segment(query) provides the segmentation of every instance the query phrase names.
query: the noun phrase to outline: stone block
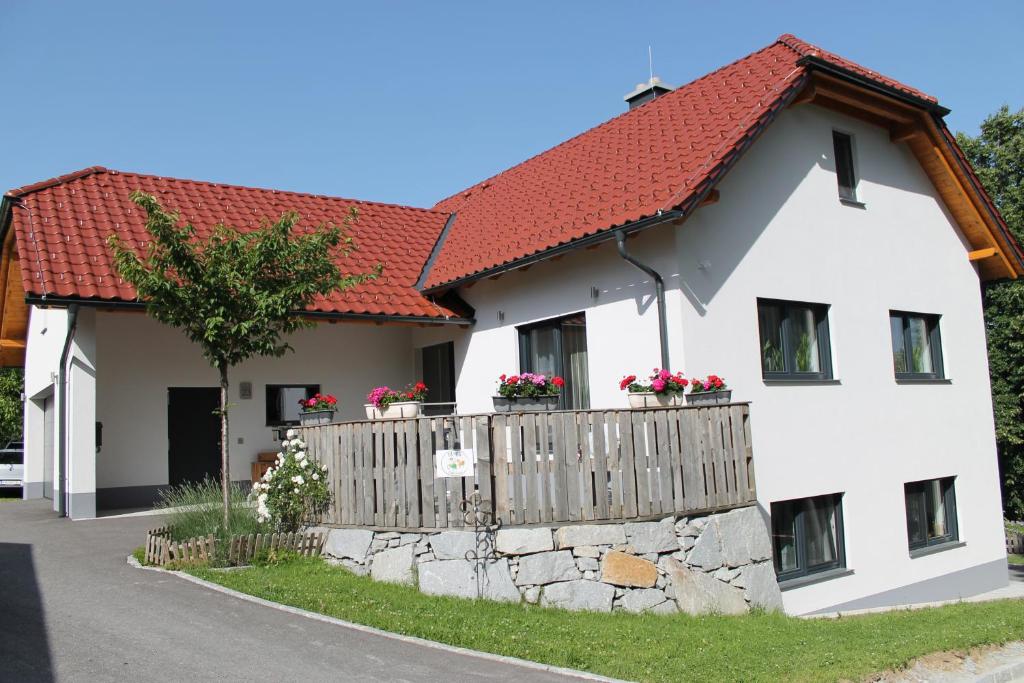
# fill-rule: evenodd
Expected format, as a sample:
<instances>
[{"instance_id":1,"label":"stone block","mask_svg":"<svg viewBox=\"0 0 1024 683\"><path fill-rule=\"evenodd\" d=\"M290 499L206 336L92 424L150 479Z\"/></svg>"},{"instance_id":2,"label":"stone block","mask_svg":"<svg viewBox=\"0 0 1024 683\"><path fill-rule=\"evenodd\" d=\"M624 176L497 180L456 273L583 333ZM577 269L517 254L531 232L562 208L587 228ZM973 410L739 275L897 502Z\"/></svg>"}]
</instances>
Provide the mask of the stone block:
<instances>
[{"instance_id":1,"label":"stone block","mask_svg":"<svg viewBox=\"0 0 1024 683\"><path fill-rule=\"evenodd\" d=\"M577 546L572 548L572 551L575 557L599 558L601 555L601 550L595 546Z\"/></svg>"},{"instance_id":2,"label":"stone block","mask_svg":"<svg viewBox=\"0 0 1024 683\"><path fill-rule=\"evenodd\" d=\"M523 597L527 603L533 604L537 604L540 599L541 588L537 586L533 586L525 589L523 592Z\"/></svg>"},{"instance_id":3,"label":"stone block","mask_svg":"<svg viewBox=\"0 0 1024 683\"><path fill-rule=\"evenodd\" d=\"M680 610L693 615L712 614L742 614L748 611L746 600L740 590L716 579L711 575L698 570L691 569L672 559L668 559L666 562L676 601Z\"/></svg>"},{"instance_id":4,"label":"stone block","mask_svg":"<svg viewBox=\"0 0 1024 683\"><path fill-rule=\"evenodd\" d=\"M649 588L655 585L658 573L655 565L647 560L616 551L611 551L605 555L601 563L601 581L610 584L627 587Z\"/></svg>"},{"instance_id":5,"label":"stone block","mask_svg":"<svg viewBox=\"0 0 1024 683\"><path fill-rule=\"evenodd\" d=\"M454 559L465 560L467 553L476 551L476 533L471 531L445 531L430 537L431 548L438 560L447 560Z\"/></svg>"},{"instance_id":6,"label":"stone block","mask_svg":"<svg viewBox=\"0 0 1024 683\"><path fill-rule=\"evenodd\" d=\"M576 566L582 571L597 571L599 568L598 560L594 558L584 557L576 557Z\"/></svg>"},{"instance_id":7,"label":"stone block","mask_svg":"<svg viewBox=\"0 0 1024 683\"><path fill-rule=\"evenodd\" d=\"M405 584L414 584L414 576L413 572L414 558L413 546L401 546L395 548L384 550L374 555L371 567L371 577L376 581Z\"/></svg>"},{"instance_id":8,"label":"stone block","mask_svg":"<svg viewBox=\"0 0 1024 683\"><path fill-rule=\"evenodd\" d=\"M724 559L722 554L717 525L708 523L687 556L686 561L691 565L699 567L706 571L711 571L722 566Z\"/></svg>"},{"instance_id":9,"label":"stone block","mask_svg":"<svg viewBox=\"0 0 1024 683\"><path fill-rule=\"evenodd\" d=\"M655 614L676 614L679 610L675 600L670 599L665 602L659 604L649 609L648 612Z\"/></svg>"},{"instance_id":10,"label":"stone block","mask_svg":"<svg viewBox=\"0 0 1024 683\"><path fill-rule=\"evenodd\" d=\"M493 562L484 563L484 570L480 578L479 587L476 569L477 562L463 559L441 560L421 564L418 568L420 592L430 595L444 595L475 599L479 597L491 600L509 602L520 602L521 595L511 578L507 561L503 558Z\"/></svg>"},{"instance_id":11,"label":"stone block","mask_svg":"<svg viewBox=\"0 0 1024 683\"><path fill-rule=\"evenodd\" d=\"M741 576L744 589L744 596L750 603L751 607L757 607L767 611L783 611L783 603L781 594L772 562L767 561L756 564L745 566L741 571Z\"/></svg>"},{"instance_id":12,"label":"stone block","mask_svg":"<svg viewBox=\"0 0 1024 683\"><path fill-rule=\"evenodd\" d=\"M496 534L496 552L508 555L523 555L554 550L553 538L551 529L543 528L530 529L522 528L499 529Z\"/></svg>"},{"instance_id":13,"label":"stone block","mask_svg":"<svg viewBox=\"0 0 1024 683\"><path fill-rule=\"evenodd\" d=\"M388 541L400 538L401 534L397 532L382 532L377 534L377 538L381 540Z\"/></svg>"},{"instance_id":14,"label":"stone block","mask_svg":"<svg viewBox=\"0 0 1024 683\"><path fill-rule=\"evenodd\" d=\"M633 546L637 554L657 553L678 551L680 546L672 524L663 522L648 522L628 523L624 525L628 543Z\"/></svg>"},{"instance_id":15,"label":"stone block","mask_svg":"<svg viewBox=\"0 0 1024 683\"><path fill-rule=\"evenodd\" d=\"M759 510L755 505L712 516L713 522L717 529L722 551L723 563L732 568L772 558L772 549L768 528Z\"/></svg>"},{"instance_id":16,"label":"stone block","mask_svg":"<svg viewBox=\"0 0 1024 683\"><path fill-rule=\"evenodd\" d=\"M556 582L576 580L582 578L571 553L567 550L562 550L522 556L519 563L519 570L515 580L517 585L543 585Z\"/></svg>"},{"instance_id":17,"label":"stone block","mask_svg":"<svg viewBox=\"0 0 1024 683\"><path fill-rule=\"evenodd\" d=\"M549 607L554 607L576 611L586 611L611 612L615 591L613 586L595 581L577 580L552 584L546 587L541 594L541 605Z\"/></svg>"},{"instance_id":18,"label":"stone block","mask_svg":"<svg viewBox=\"0 0 1024 683\"><path fill-rule=\"evenodd\" d=\"M579 546L613 545L626 543L625 531L622 525L614 524L606 525L578 525L561 527L555 531L555 546L560 549Z\"/></svg>"},{"instance_id":19,"label":"stone block","mask_svg":"<svg viewBox=\"0 0 1024 683\"><path fill-rule=\"evenodd\" d=\"M740 574L740 569L721 567L713 573L714 578L724 582L730 582Z\"/></svg>"},{"instance_id":20,"label":"stone block","mask_svg":"<svg viewBox=\"0 0 1024 683\"><path fill-rule=\"evenodd\" d=\"M422 538L422 534L410 533L403 533L400 537L400 545L405 545L413 543L419 543Z\"/></svg>"},{"instance_id":21,"label":"stone block","mask_svg":"<svg viewBox=\"0 0 1024 683\"><path fill-rule=\"evenodd\" d=\"M627 592L621 599L619 603L623 610L628 612L639 613L646 611L666 601L667 597L662 590L654 589L636 589Z\"/></svg>"},{"instance_id":22,"label":"stone block","mask_svg":"<svg viewBox=\"0 0 1024 683\"><path fill-rule=\"evenodd\" d=\"M328 535L324 548L324 553L330 557L351 559L361 562L365 562L367 554L374 539L374 533L368 530L356 529L332 529Z\"/></svg>"}]
</instances>

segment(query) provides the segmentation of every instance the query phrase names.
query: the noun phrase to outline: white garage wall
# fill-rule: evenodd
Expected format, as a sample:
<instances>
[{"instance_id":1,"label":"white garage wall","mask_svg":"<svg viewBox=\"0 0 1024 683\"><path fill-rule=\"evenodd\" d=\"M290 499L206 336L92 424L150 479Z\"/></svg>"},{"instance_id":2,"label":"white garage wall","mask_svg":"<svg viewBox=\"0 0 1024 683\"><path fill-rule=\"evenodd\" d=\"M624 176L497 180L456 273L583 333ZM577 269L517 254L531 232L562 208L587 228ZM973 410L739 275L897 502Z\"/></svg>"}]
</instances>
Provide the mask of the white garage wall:
<instances>
[{"instance_id":1,"label":"white garage wall","mask_svg":"<svg viewBox=\"0 0 1024 683\"><path fill-rule=\"evenodd\" d=\"M97 484L99 488L167 484L167 387L218 387L218 375L179 331L163 326L142 314L108 312L97 315L98 383L96 418L103 423L103 448L97 459ZM295 350L280 358L256 358L231 370L231 473L234 480L249 480L251 463L260 451L273 449L276 444L265 422L265 385L270 384L320 384L323 393L333 393L339 400L339 419L356 419L362 416L366 393L379 383L397 387L414 380L409 327L351 323L327 324L297 333L290 341ZM239 382L253 382L253 399L239 399Z\"/></svg>"}]
</instances>

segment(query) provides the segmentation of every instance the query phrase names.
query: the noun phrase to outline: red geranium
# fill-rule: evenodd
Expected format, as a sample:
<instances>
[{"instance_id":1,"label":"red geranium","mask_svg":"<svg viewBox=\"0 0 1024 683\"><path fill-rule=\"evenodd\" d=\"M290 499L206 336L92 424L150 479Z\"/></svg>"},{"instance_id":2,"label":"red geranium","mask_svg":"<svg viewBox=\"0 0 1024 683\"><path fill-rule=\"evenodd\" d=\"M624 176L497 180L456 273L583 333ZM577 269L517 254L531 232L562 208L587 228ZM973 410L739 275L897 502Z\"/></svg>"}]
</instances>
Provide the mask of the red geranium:
<instances>
[{"instance_id":1,"label":"red geranium","mask_svg":"<svg viewBox=\"0 0 1024 683\"><path fill-rule=\"evenodd\" d=\"M560 388L564 387L565 383L564 379L560 376L556 376L551 379L552 384Z\"/></svg>"}]
</instances>

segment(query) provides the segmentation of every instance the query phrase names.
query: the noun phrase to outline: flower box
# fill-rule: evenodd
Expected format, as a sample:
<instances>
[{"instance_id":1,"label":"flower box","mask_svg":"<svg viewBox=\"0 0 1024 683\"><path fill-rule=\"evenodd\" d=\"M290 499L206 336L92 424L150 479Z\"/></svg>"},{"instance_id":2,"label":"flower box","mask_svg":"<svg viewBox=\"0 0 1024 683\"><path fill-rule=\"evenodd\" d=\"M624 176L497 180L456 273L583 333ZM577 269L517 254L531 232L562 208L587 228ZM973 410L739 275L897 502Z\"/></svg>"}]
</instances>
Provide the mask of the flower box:
<instances>
[{"instance_id":1,"label":"flower box","mask_svg":"<svg viewBox=\"0 0 1024 683\"><path fill-rule=\"evenodd\" d=\"M677 406L682 405L682 397L680 393L630 392L628 398L630 409L659 408Z\"/></svg>"},{"instance_id":2,"label":"flower box","mask_svg":"<svg viewBox=\"0 0 1024 683\"><path fill-rule=\"evenodd\" d=\"M709 391L686 394L686 401L687 405L714 405L727 404L731 402L731 390L722 390L720 391Z\"/></svg>"},{"instance_id":3,"label":"flower box","mask_svg":"<svg viewBox=\"0 0 1024 683\"><path fill-rule=\"evenodd\" d=\"M399 402L393 402L382 408L379 408L373 404L364 404L366 415L368 419L394 419L413 418L421 416L423 401L401 401Z\"/></svg>"},{"instance_id":4,"label":"flower box","mask_svg":"<svg viewBox=\"0 0 1024 683\"><path fill-rule=\"evenodd\" d=\"M332 422L335 414L335 409L328 409L324 410L317 410L300 412L299 417L300 425L304 427L309 426L318 426L328 424Z\"/></svg>"},{"instance_id":5,"label":"flower box","mask_svg":"<svg viewBox=\"0 0 1024 683\"><path fill-rule=\"evenodd\" d=\"M506 413L511 412L544 412L558 409L559 398L558 394L529 397L525 396L504 397L500 396L493 396L494 411Z\"/></svg>"}]
</instances>

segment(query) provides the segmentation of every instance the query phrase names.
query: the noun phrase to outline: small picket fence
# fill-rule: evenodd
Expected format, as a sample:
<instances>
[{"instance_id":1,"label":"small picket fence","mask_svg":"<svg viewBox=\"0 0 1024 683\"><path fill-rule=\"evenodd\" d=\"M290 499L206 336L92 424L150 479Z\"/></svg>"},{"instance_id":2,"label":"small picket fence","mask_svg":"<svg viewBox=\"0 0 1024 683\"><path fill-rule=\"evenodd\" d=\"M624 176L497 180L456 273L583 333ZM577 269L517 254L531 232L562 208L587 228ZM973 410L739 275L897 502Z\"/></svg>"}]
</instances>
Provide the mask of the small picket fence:
<instances>
[{"instance_id":1,"label":"small picket fence","mask_svg":"<svg viewBox=\"0 0 1024 683\"><path fill-rule=\"evenodd\" d=\"M288 551L307 557L320 556L327 535L319 532L235 535L228 539L227 561L231 565L242 565L250 563L261 552ZM214 557L217 540L213 535L193 538L183 541L172 541L168 527L160 527L147 532L144 557L148 564L162 566L170 564L183 565L194 565L206 563Z\"/></svg>"},{"instance_id":2,"label":"small picket fence","mask_svg":"<svg viewBox=\"0 0 1024 683\"><path fill-rule=\"evenodd\" d=\"M1024 533L1014 532L1010 532L1008 531L1006 535L1007 550L1008 554L1024 554Z\"/></svg>"}]
</instances>

